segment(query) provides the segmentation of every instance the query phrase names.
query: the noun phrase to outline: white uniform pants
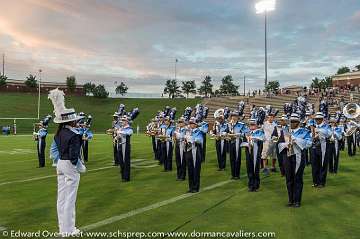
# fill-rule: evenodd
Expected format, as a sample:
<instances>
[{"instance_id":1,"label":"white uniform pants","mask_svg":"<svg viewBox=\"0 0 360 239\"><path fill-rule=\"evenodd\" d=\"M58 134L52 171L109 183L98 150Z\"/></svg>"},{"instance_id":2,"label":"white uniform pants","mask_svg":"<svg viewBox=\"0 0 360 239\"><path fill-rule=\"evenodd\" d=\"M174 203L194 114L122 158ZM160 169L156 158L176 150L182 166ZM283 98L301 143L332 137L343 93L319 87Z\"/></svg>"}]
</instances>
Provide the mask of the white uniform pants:
<instances>
[{"instance_id":1,"label":"white uniform pants","mask_svg":"<svg viewBox=\"0 0 360 239\"><path fill-rule=\"evenodd\" d=\"M57 166L58 193L57 198L57 209L59 228L59 233L71 233L75 231L75 206L78 188L80 179L80 175L75 166L68 160L59 160Z\"/></svg>"}]
</instances>

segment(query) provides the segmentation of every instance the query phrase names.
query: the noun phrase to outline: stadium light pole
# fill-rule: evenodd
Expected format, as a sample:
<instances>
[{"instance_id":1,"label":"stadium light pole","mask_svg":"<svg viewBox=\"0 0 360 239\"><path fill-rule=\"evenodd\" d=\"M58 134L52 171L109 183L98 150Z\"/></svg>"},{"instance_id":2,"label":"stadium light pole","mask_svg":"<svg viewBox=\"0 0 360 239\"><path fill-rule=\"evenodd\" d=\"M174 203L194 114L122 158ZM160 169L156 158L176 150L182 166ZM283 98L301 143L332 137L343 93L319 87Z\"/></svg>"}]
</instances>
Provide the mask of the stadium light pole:
<instances>
[{"instance_id":1,"label":"stadium light pole","mask_svg":"<svg viewBox=\"0 0 360 239\"><path fill-rule=\"evenodd\" d=\"M268 32L267 25L267 13L275 10L276 2L276 0L261 0L255 4L256 14L264 14L265 22L265 88L268 82L268 67L267 48L267 30Z\"/></svg>"},{"instance_id":2,"label":"stadium light pole","mask_svg":"<svg viewBox=\"0 0 360 239\"><path fill-rule=\"evenodd\" d=\"M38 92L38 119L40 119L40 106L41 90L41 75L42 71L43 70L39 69L39 77Z\"/></svg>"},{"instance_id":3,"label":"stadium light pole","mask_svg":"<svg viewBox=\"0 0 360 239\"><path fill-rule=\"evenodd\" d=\"M177 66L178 60L176 57L175 62L175 82L177 79Z\"/></svg>"}]
</instances>

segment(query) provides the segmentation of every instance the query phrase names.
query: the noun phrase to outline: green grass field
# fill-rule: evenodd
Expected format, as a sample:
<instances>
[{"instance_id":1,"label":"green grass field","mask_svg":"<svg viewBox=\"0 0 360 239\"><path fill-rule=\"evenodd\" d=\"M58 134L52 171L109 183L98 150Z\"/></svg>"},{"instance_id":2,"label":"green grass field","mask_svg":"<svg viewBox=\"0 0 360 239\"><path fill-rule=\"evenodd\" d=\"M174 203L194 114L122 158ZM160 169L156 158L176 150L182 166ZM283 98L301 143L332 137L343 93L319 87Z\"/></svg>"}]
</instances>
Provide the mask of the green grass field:
<instances>
[{"instance_id":1,"label":"green grass field","mask_svg":"<svg viewBox=\"0 0 360 239\"><path fill-rule=\"evenodd\" d=\"M113 113L117 110L120 103L126 104L126 110L129 111L136 107L140 108L140 114L134 122L135 128L138 124L143 131L150 119L153 118L158 110L163 110L165 106L177 107L177 116L183 114L185 108L188 106L194 107L201 99L125 99L127 98L115 99L111 98L105 99L97 99L92 97L66 96L66 107L73 107L79 112L84 112L92 115L94 119L92 128L95 132L102 133L111 126L112 117ZM37 117L37 101L38 99L36 94L21 93L6 93L0 92L0 118L12 118L16 117L21 118L33 118ZM32 133L33 127L33 123L38 122L35 120L18 120L17 122L18 134ZM47 95L41 95L41 104L40 117L44 117L48 114L52 114L53 110L51 101L47 99ZM0 120L0 126L13 124L13 120ZM52 122L50 125L50 131L56 126Z\"/></svg>"},{"instance_id":2,"label":"green grass field","mask_svg":"<svg viewBox=\"0 0 360 239\"><path fill-rule=\"evenodd\" d=\"M276 232L276 238L294 239L313 238L319 239L360 238L360 173L360 157L349 158L342 153L338 175L329 175L327 187L322 189L311 188L311 168L307 166L304 177L304 187L302 208L286 208L287 198L284 179L277 173L262 179L260 191L256 193L247 192L246 184L245 161L242 162L241 181L229 181L230 175L229 162L225 172L217 172L213 141L208 140L207 158L202 169L201 188L206 190L196 194L186 194L188 182L180 182L175 180L176 171L162 173L162 167L157 165L152 156L150 138L142 135L132 137L132 181L128 183L121 182L118 168L112 166L112 152L111 139L105 135L96 135L90 146L90 156L87 173L82 175L78 194L77 209L77 226L99 232L125 231L132 232L141 231L145 232L154 231L167 232L176 230L178 232L190 232L194 230L202 232L223 231L234 232L239 230L261 232ZM32 231L41 230L57 231L56 200L56 184L55 169L51 167L48 157L46 168L38 169L37 164L35 143L30 136L1 136L0 144L0 229L12 230ZM124 218L119 217L100 224L94 223L129 213ZM46 140L50 144L51 136ZM164 202L162 206L156 203ZM131 215L136 210L137 214Z\"/></svg>"}]
</instances>

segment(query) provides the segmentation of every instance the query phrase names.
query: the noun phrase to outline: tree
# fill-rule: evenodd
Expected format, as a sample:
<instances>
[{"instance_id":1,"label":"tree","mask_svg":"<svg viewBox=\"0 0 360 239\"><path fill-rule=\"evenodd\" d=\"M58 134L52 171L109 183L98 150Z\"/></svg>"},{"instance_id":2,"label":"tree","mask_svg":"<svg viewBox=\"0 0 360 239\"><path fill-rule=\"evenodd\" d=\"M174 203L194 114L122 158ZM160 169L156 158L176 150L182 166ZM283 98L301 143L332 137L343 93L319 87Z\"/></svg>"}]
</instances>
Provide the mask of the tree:
<instances>
[{"instance_id":1,"label":"tree","mask_svg":"<svg viewBox=\"0 0 360 239\"><path fill-rule=\"evenodd\" d=\"M350 72L350 68L346 66L339 68L337 72L337 74L342 74Z\"/></svg>"},{"instance_id":2,"label":"tree","mask_svg":"<svg viewBox=\"0 0 360 239\"><path fill-rule=\"evenodd\" d=\"M83 87L86 95L91 94L93 94L94 88L95 90L96 85L90 82L85 84L84 83Z\"/></svg>"},{"instance_id":3,"label":"tree","mask_svg":"<svg viewBox=\"0 0 360 239\"><path fill-rule=\"evenodd\" d=\"M120 85L117 86L115 90L116 94L119 94L123 96L123 95L127 93L128 89L128 88L125 83L121 82Z\"/></svg>"},{"instance_id":4,"label":"tree","mask_svg":"<svg viewBox=\"0 0 360 239\"><path fill-rule=\"evenodd\" d=\"M219 90L220 94L230 94L234 95L238 94L238 90L239 86L235 85L233 82L232 76L230 75L226 75L222 80L222 84L220 86Z\"/></svg>"},{"instance_id":5,"label":"tree","mask_svg":"<svg viewBox=\"0 0 360 239\"><path fill-rule=\"evenodd\" d=\"M181 93L180 89L179 91L180 85L179 87L176 80L167 80L165 86L163 93L164 91L164 93L169 95L169 98L173 98Z\"/></svg>"},{"instance_id":6,"label":"tree","mask_svg":"<svg viewBox=\"0 0 360 239\"><path fill-rule=\"evenodd\" d=\"M326 77L320 81L320 85L322 89L326 89L327 88L332 87L332 78L330 77Z\"/></svg>"},{"instance_id":7,"label":"tree","mask_svg":"<svg viewBox=\"0 0 360 239\"><path fill-rule=\"evenodd\" d=\"M66 79L66 84L69 91L70 92L74 92L74 91L76 87L76 80L75 76L68 76Z\"/></svg>"},{"instance_id":8,"label":"tree","mask_svg":"<svg viewBox=\"0 0 360 239\"><path fill-rule=\"evenodd\" d=\"M311 87L312 88L319 88L320 90L321 86L320 83L320 79L316 77L312 80Z\"/></svg>"},{"instance_id":9,"label":"tree","mask_svg":"<svg viewBox=\"0 0 360 239\"><path fill-rule=\"evenodd\" d=\"M325 77L324 79L320 79L316 77L312 80L311 87L312 88L325 89L329 87L332 87L332 78L330 77Z\"/></svg>"},{"instance_id":10,"label":"tree","mask_svg":"<svg viewBox=\"0 0 360 239\"><path fill-rule=\"evenodd\" d=\"M8 78L8 77L4 75L0 75L0 87L6 85L7 82L6 82Z\"/></svg>"},{"instance_id":11,"label":"tree","mask_svg":"<svg viewBox=\"0 0 360 239\"><path fill-rule=\"evenodd\" d=\"M93 93L94 97L99 98L107 98L109 94L109 92L107 92L104 86L105 85L99 85L94 88Z\"/></svg>"},{"instance_id":12,"label":"tree","mask_svg":"<svg viewBox=\"0 0 360 239\"><path fill-rule=\"evenodd\" d=\"M188 99L190 93L191 93L195 94L196 92L196 85L194 80L190 81L183 81L182 84L182 88L181 86L183 93L187 94L186 95Z\"/></svg>"},{"instance_id":13,"label":"tree","mask_svg":"<svg viewBox=\"0 0 360 239\"><path fill-rule=\"evenodd\" d=\"M280 85L279 81L269 81L265 88L266 91L274 91L274 92L279 90L280 86Z\"/></svg>"},{"instance_id":14,"label":"tree","mask_svg":"<svg viewBox=\"0 0 360 239\"><path fill-rule=\"evenodd\" d=\"M33 88L37 87L37 83L36 76L35 76L31 74L28 74L30 75L26 78L25 85L28 87Z\"/></svg>"},{"instance_id":15,"label":"tree","mask_svg":"<svg viewBox=\"0 0 360 239\"><path fill-rule=\"evenodd\" d=\"M360 64L354 67L358 70L356 71L360 71Z\"/></svg>"},{"instance_id":16,"label":"tree","mask_svg":"<svg viewBox=\"0 0 360 239\"><path fill-rule=\"evenodd\" d=\"M213 85L211 83L211 78L210 76L206 76L204 80L201 83L201 85L199 89L198 90L198 91L200 95L204 95L206 97L210 96L213 92Z\"/></svg>"}]
</instances>

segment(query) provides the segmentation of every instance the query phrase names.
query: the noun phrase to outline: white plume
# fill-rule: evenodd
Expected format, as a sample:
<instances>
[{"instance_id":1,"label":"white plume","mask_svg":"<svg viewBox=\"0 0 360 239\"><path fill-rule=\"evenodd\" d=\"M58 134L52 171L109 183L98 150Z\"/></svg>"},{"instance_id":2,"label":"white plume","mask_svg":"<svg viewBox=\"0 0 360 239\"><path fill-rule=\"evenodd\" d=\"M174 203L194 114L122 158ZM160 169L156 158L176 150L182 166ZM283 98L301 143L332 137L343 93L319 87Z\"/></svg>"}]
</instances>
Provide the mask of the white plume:
<instances>
[{"instance_id":1,"label":"white plume","mask_svg":"<svg viewBox=\"0 0 360 239\"><path fill-rule=\"evenodd\" d=\"M65 105L65 100L64 95L65 95L63 91L57 88L55 89L50 91L48 97L51 100L54 107L54 111L53 111L56 117L57 118L61 118L61 114L66 110Z\"/></svg>"}]
</instances>

